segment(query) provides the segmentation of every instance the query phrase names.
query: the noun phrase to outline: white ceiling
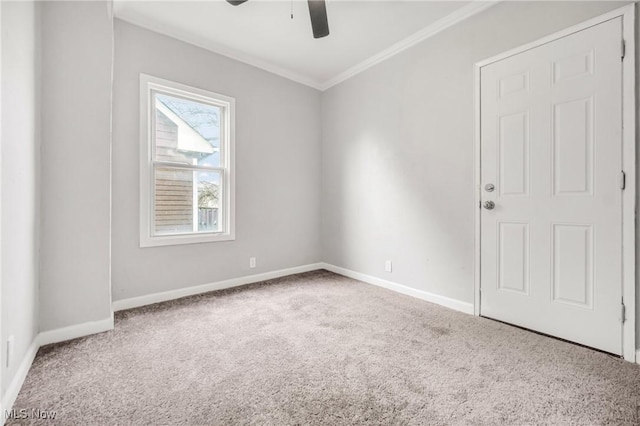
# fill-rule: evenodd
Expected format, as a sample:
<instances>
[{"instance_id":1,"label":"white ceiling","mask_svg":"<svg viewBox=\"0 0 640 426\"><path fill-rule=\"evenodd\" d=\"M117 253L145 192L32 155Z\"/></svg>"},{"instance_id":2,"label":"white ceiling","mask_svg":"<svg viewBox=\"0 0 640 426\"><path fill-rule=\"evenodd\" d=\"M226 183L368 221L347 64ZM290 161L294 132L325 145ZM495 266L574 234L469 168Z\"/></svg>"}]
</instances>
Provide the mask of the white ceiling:
<instances>
[{"instance_id":1,"label":"white ceiling","mask_svg":"<svg viewBox=\"0 0 640 426\"><path fill-rule=\"evenodd\" d=\"M114 0L114 15L118 18L251 64L319 89L324 89L366 68L370 65L488 6L486 2L454 1L364 1L328 0L327 7L330 35L321 39L313 39L306 0L283 1L265 0L252 0L235 7L222 0L188 1L146 1ZM294 19L289 16L293 7Z\"/></svg>"}]
</instances>

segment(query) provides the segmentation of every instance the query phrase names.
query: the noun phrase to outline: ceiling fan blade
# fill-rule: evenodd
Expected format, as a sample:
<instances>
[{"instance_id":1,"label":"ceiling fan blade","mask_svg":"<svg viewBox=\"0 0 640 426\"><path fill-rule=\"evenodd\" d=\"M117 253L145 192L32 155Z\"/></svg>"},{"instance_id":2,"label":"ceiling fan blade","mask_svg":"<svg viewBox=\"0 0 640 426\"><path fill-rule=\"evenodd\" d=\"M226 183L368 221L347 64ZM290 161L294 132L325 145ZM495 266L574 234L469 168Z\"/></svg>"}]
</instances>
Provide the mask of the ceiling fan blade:
<instances>
[{"instance_id":1,"label":"ceiling fan blade","mask_svg":"<svg viewBox=\"0 0 640 426\"><path fill-rule=\"evenodd\" d=\"M226 0L228 3L234 6L237 6L247 1L248 0Z\"/></svg>"},{"instance_id":2,"label":"ceiling fan blade","mask_svg":"<svg viewBox=\"0 0 640 426\"><path fill-rule=\"evenodd\" d=\"M327 14L326 9L326 5L325 0L308 0L308 3L311 21L313 33L314 38L321 38L329 35L329 30Z\"/></svg>"}]
</instances>

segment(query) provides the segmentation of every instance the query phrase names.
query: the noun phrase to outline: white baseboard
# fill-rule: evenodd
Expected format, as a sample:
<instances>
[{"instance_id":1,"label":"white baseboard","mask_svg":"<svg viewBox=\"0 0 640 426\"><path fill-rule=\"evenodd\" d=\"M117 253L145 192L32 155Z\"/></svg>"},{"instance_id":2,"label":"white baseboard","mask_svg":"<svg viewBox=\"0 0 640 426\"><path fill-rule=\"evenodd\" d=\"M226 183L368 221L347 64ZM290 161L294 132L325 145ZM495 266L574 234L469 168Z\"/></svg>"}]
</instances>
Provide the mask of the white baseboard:
<instances>
[{"instance_id":1,"label":"white baseboard","mask_svg":"<svg viewBox=\"0 0 640 426\"><path fill-rule=\"evenodd\" d=\"M381 287L403 294L417 298L446 307L455 310L468 314L474 315L474 308L472 303L463 302L458 300L416 289L393 282L340 267L331 264L323 263L323 268L332 272L367 283Z\"/></svg>"},{"instance_id":2,"label":"white baseboard","mask_svg":"<svg viewBox=\"0 0 640 426\"><path fill-rule=\"evenodd\" d=\"M14 403L25 380L33 362L40 346L38 340L38 336L36 336L32 342L22 360L15 374L13 379L5 392L1 405L3 411L0 413L1 425L6 421L6 413L13 408Z\"/></svg>"},{"instance_id":3,"label":"white baseboard","mask_svg":"<svg viewBox=\"0 0 640 426\"><path fill-rule=\"evenodd\" d=\"M639 348L636 352L635 357L635 362L638 364L640 364L640 350Z\"/></svg>"},{"instance_id":4,"label":"white baseboard","mask_svg":"<svg viewBox=\"0 0 640 426\"><path fill-rule=\"evenodd\" d=\"M6 391L1 401L2 413L0 413L0 425L3 425L6 420L5 414L11 410L22 386L32 365L39 348L47 344L56 343L106 331L112 330L114 326L113 313L111 317L103 320L84 323L43 332L40 332L34 339L27 351L14 377Z\"/></svg>"},{"instance_id":5,"label":"white baseboard","mask_svg":"<svg viewBox=\"0 0 640 426\"><path fill-rule=\"evenodd\" d=\"M112 330L114 329L114 319L112 313L111 317L103 320L93 321L61 328L42 332L39 334L37 339L40 346L61 342L77 338Z\"/></svg>"},{"instance_id":6,"label":"white baseboard","mask_svg":"<svg viewBox=\"0 0 640 426\"><path fill-rule=\"evenodd\" d=\"M317 263L257 274L200 285L146 295L142 296L119 300L112 302L113 312L139 307L189 296L196 295L212 291L226 289L267 280L278 278L289 275L312 271L324 268L322 263Z\"/></svg>"},{"instance_id":7,"label":"white baseboard","mask_svg":"<svg viewBox=\"0 0 640 426\"><path fill-rule=\"evenodd\" d=\"M112 302L112 308L114 312L148 305L218 290L230 288L285 276L300 273L321 269L325 269L344 276L382 287L468 314L473 314L473 304L460 301L409 287L389 281L325 263L317 263L253 275L195 286L126 299L119 300Z\"/></svg>"}]
</instances>

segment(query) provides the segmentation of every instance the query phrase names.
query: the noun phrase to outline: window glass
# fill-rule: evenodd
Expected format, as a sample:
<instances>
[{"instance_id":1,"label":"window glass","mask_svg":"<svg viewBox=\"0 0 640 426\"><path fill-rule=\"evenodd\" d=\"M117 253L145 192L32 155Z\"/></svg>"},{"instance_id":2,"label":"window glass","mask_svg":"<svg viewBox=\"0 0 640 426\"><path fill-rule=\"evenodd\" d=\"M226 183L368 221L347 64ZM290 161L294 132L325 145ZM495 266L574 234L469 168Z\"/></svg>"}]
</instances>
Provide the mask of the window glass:
<instances>
[{"instance_id":1,"label":"window glass","mask_svg":"<svg viewBox=\"0 0 640 426\"><path fill-rule=\"evenodd\" d=\"M169 95L162 93L154 92L155 121L154 132L155 161L170 162L175 162L192 165L219 167L220 163L221 107Z\"/></svg>"},{"instance_id":2,"label":"window glass","mask_svg":"<svg viewBox=\"0 0 640 426\"><path fill-rule=\"evenodd\" d=\"M221 195L221 174L217 171L202 171L188 170L165 167L157 167L155 173L155 235L165 235L204 232L219 232L222 228L222 217L220 213Z\"/></svg>"}]
</instances>

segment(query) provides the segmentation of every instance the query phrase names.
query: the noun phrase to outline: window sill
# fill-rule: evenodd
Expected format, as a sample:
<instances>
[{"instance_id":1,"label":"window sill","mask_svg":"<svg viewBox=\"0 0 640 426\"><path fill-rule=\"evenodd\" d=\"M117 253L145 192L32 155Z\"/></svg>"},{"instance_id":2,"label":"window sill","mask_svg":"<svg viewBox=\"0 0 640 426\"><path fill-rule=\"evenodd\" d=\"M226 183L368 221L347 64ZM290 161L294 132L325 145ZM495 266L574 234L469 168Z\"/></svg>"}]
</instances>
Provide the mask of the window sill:
<instances>
[{"instance_id":1,"label":"window sill","mask_svg":"<svg viewBox=\"0 0 640 426\"><path fill-rule=\"evenodd\" d=\"M179 245L203 243L226 241L230 241L235 240L235 235L232 233L218 233L214 234L209 234L195 235L191 234L183 235L174 235L150 237L146 236L141 236L140 243L141 248Z\"/></svg>"}]
</instances>

